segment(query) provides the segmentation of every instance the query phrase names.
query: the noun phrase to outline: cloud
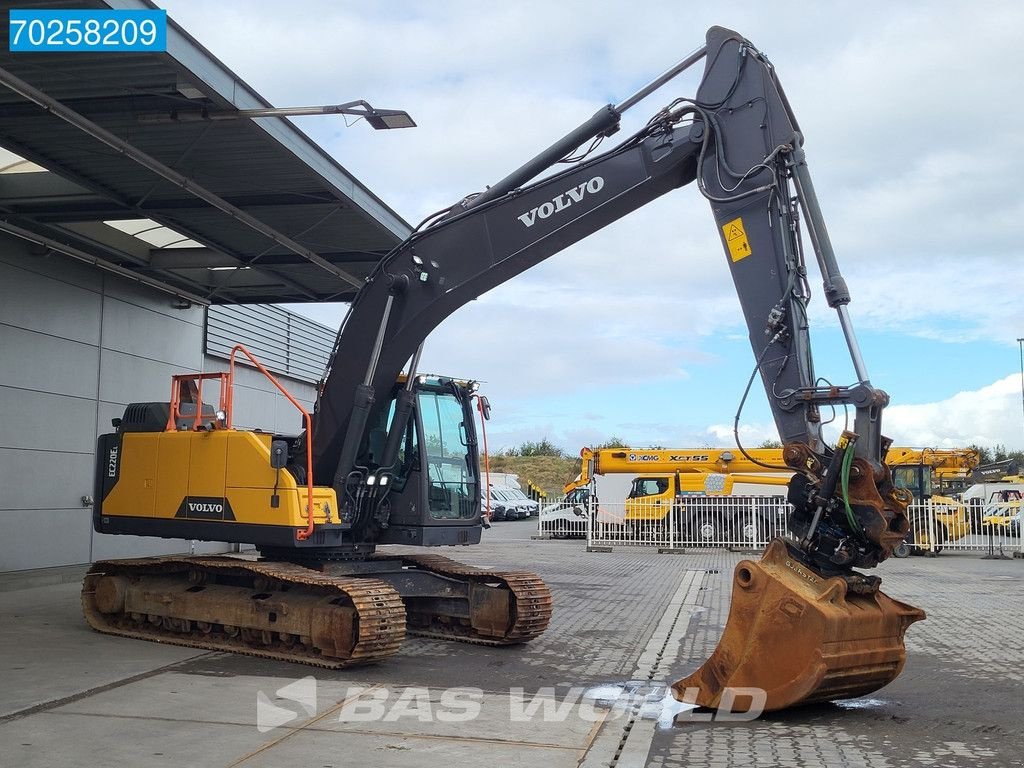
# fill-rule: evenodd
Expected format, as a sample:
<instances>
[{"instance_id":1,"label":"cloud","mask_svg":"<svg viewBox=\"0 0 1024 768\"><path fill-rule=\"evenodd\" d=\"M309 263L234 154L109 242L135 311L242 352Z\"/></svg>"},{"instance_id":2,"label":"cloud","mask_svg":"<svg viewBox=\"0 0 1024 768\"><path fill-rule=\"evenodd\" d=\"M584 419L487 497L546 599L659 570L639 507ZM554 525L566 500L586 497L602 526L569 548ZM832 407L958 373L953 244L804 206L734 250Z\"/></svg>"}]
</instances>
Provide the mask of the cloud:
<instances>
[{"instance_id":1,"label":"cloud","mask_svg":"<svg viewBox=\"0 0 1024 768\"><path fill-rule=\"evenodd\" d=\"M883 432L899 446L945 448L965 447L969 445L988 447L1019 444L1024 424L1024 410L1022 406L1022 382L1019 374L1013 374L972 391L962 391L940 401L918 404L890 405L883 413ZM740 429L740 437L746 447L752 447L763 441L779 439L772 423L742 423ZM711 424L707 430L716 445L734 445L732 424ZM835 424L825 428L826 438L834 442L838 435L842 422L842 418Z\"/></svg>"},{"instance_id":2,"label":"cloud","mask_svg":"<svg viewBox=\"0 0 1024 768\"><path fill-rule=\"evenodd\" d=\"M773 423L741 423L738 430L740 440L745 448L754 448L766 441L778 441L778 431ZM713 424L708 426L706 432L713 447L730 447L736 444L733 424Z\"/></svg>"},{"instance_id":3,"label":"cloud","mask_svg":"<svg viewBox=\"0 0 1024 768\"><path fill-rule=\"evenodd\" d=\"M946 448L976 444L986 448L1000 444L1011 446L1020 444L1024 421L1020 375L1013 374L973 391L962 391L938 402L909 405L894 405L887 409L883 417L884 431L899 445Z\"/></svg>"}]
</instances>

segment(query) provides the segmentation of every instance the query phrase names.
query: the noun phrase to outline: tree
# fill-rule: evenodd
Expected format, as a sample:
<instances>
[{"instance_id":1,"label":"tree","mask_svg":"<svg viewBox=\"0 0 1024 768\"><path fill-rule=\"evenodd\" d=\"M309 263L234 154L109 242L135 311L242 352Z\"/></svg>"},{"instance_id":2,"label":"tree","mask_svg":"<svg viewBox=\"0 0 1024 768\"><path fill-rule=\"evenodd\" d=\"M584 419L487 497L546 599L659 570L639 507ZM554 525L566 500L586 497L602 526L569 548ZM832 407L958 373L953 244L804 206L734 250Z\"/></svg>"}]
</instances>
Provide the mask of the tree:
<instances>
[{"instance_id":1,"label":"tree","mask_svg":"<svg viewBox=\"0 0 1024 768\"><path fill-rule=\"evenodd\" d=\"M626 448L631 447L618 436L613 436L603 443L595 447L598 449L619 448Z\"/></svg>"},{"instance_id":2,"label":"tree","mask_svg":"<svg viewBox=\"0 0 1024 768\"><path fill-rule=\"evenodd\" d=\"M761 449L779 449L783 448L783 444L777 440L763 440L757 447Z\"/></svg>"},{"instance_id":3,"label":"tree","mask_svg":"<svg viewBox=\"0 0 1024 768\"><path fill-rule=\"evenodd\" d=\"M990 464L1007 460L1014 460L1020 466L1024 466L1024 451L1009 451L1004 444L997 444L991 448L983 447L979 445L973 444L967 447L978 451L981 465Z\"/></svg>"},{"instance_id":4,"label":"tree","mask_svg":"<svg viewBox=\"0 0 1024 768\"><path fill-rule=\"evenodd\" d=\"M517 449L518 453L512 455L527 456L551 456L565 458L565 453L546 438L539 441L529 441L525 442Z\"/></svg>"},{"instance_id":5,"label":"tree","mask_svg":"<svg viewBox=\"0 0 1024 768\"><path fill-rule=\"evenodd\" d=\"M977 451L979 458L979 463L983 465L986 464L993 463L994 461L991 449L975 444L970 444L967 448Z\"/></svg>"}]
</instances>

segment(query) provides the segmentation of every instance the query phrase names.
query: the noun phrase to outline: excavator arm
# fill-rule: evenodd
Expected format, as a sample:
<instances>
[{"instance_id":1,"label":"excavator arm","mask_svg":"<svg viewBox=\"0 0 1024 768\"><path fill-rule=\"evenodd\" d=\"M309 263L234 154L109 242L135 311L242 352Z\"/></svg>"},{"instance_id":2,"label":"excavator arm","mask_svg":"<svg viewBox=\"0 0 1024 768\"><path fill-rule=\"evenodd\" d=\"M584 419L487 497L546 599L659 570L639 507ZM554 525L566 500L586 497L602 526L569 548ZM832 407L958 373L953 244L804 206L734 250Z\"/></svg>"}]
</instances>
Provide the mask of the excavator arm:
<instances>
[{"instance_id":1,"label":"excavator arm","mask_svg":"<svg viewBox=\"0 0 1024 768\"><path fill-rule=\"evenodd\" d=\"M367 423L377 423L391 400L382 397L436 326L466 303L658 197L695 181L710 203L742 307L760 376L785 447L785 463L798 474L790 493L801 559L828 572L844 572L852 566L871 567L889 556L908 531L904 511L909 498L893 487L882 457L881 413L889 398L870 384L846 309L850 296L837 265L807 169L799 128L769 61L743 37L717 26L708 32L706 46L623 104L602 108L589 121L480 195L466 198L410 237L379 263L358 295L340 331L314 419L314 477L352 500L360 495L352 491L393 464L409 410L399 403L379 466L370 468L362 458ZM825 298L838 314L858 380L849 386L819 386L812 364L806 307L810 297L800 223L804 222L823 278ZM673 75L704 57L707 64L695 99L677 99L655 114L641 130L603 154L576 162L540 181L529 182L583 144L615 133L622 113ZM853 432L845 433L834 450L824 443L819 412L822 407L851 406L855 413Z\"/></svg>"}]
</instances>

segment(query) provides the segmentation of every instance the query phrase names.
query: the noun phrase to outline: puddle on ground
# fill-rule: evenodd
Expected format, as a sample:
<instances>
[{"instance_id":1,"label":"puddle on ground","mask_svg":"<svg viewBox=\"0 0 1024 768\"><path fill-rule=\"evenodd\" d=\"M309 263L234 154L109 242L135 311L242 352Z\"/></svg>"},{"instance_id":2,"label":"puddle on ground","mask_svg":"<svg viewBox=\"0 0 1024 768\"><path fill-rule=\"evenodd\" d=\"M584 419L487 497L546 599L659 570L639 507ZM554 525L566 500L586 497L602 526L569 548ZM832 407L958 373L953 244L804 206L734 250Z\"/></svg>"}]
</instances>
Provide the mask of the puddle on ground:
<instances>
[{"instance_id":1,"label":"puddle on ground","mask_svg":"<svg viewBox=\"0 0 1024 768\"><path fill-rule=\"evenodd\" d=\"M613 716L634 715L638 718L657 721L658 728L665 729L671 728L680 714L692 712L697 709L697 705L676 701L668 684L649 681L629 681L621 684L608 684L591 687L584 692L583 699L593 702L594 707L609 709Z\"/></svg>"},{"instance_id":2,"label":"puddle on ground","mask_svg":"<svg viewBox=\"0 0 1024 768\"><path fill-rule=\"evenodd\" d=\"M583 694L583 700L591 702L595 708L609 710L611 717L635 716L640 719L656 721L658 729L669 729L674 726L695 722L711 721L714 716L712 712L700 709L696 704L676 701L668 684L649 681L628 681L623 683L613 683L589 687ZM860 711L880 709L891 705L890 701L872 698L860 698L830 702L833 706L845 710ZM748 720L744 712L738 711L735 717L724 719Z\"/></svg>"},{"instance_id":3,"label":"puddle on ground","mask_svg":"<svg viewBox=\"0 0 1024 768\"><path fill-rule=\"evenodd\" d=\"M886 706L890 703L884 700L865 698L840 700L830 702L836 707L849 710L860 710L873 709Z\"/></svg>"}]
</instances>

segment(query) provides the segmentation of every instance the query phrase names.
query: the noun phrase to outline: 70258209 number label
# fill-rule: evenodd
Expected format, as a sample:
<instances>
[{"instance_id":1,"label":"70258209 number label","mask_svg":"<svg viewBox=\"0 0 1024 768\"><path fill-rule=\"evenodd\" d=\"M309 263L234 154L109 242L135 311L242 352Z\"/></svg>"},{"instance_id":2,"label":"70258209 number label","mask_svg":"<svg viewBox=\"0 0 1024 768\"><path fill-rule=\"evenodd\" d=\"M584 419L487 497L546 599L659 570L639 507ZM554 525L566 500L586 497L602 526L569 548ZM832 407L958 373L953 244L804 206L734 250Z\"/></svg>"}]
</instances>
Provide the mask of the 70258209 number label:
<instances>
[{"instance_id":1,"label":"70258209 number label","mask_svg":"<svg viewBox=\"0 0 1024 768\"><path fill-rule=\"evenodd\" d=\"M9 13L9 51L14 52L155 52L167 51L167 19L165 10L61 10L11 9Z\"/></svg>"}]
</instances>

